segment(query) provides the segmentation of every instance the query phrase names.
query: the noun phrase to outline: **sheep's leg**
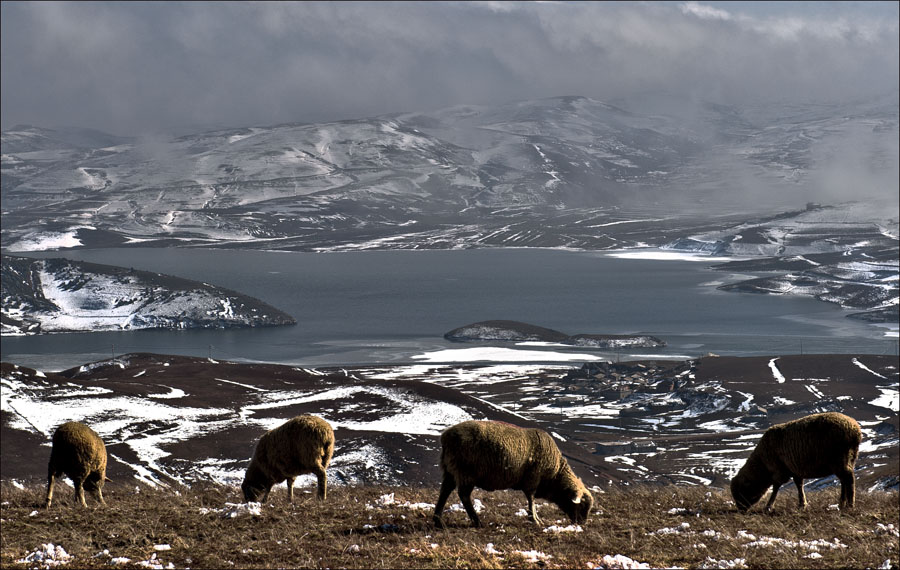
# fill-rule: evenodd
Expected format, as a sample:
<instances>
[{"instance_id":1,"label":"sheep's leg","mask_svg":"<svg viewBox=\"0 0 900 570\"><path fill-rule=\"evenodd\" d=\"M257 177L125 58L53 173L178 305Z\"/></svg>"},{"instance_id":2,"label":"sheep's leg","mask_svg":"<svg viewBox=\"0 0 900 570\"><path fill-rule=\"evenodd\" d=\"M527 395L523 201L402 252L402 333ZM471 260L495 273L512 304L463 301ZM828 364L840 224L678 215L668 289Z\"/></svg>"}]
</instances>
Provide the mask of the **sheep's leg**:
<instances>
[{"instance_id":1,"label":"sheep's leg","mask_svg":"<svg viewBox=\"0 0 900 570\"><path fill-rule=\"evenodd\" d=\"M317 478L317 497L321 500L325 501L327 494L327 472L324 466L320 462L316 467L315 473Z\"/></svg>"},{"instance_id":2,"label":"sheep's leg","mask_svg":"<svg viewBox=\"0 0 900 570\"><path fill-rule=\"evenodd\" d=\"M106 480L105 476L98 473L91 473L84 481L84 487L89 491L99 504L104 505L106 504L102 494L102 486Z\"/></svg>"},{"instance_id":3,"label":"sheep's leg","mask_svg":"<svg viewBox=\"0 0 900 570\"><path fill-rule=\"evenodd\" d=\"M534 493L525 492L528 504L528 514L529 520L537 524L542 524L542 522L538 516L536 510L536 506L534 502Z\"/></svg>"},{"instance_id":4,"label":"sheep's leg","mask_svg":"<svg viewBox=\"0 0 900 570\"><path fill-rule=\"evenodd\" d=\"M841 510L853 508L855 505L855 481L852 469L849 469L837 474L841 484L841 494L839 506Z\"/></svg>"},{"instance_id":5,"label":"sheep's leg","mask_svg":"<svg viewBox=\"0 0 900 570\"><path fill-rule=\"evenodd\" d=\"M287 486L287 490L289 502L293 503L294 493L294 484L296 477L287 477L286 482Z\"/></svg>"},{"instance_id":6,"label":"sheep's leg","mask_svg":"<svg viewBox=\"0 0 900 570\"><path fill-rule=\"evenodd\" d=\"M79 478L74 480L75 493L76 503L80 503L83 507L87 507L84 490L83 484L84 480Z\"/></svg>"},{"instance_id":7,"label":"sheep's leg","mask_svg":"<svg viewBox=\"0 0 900 570\"><path fill-rule=\"evenodd\" d=\"M474 485L469 484L465 485L460 485L458 492L460 499L466 511L473 523L473 527L482 527L480 520L474 508L471 497L471 494L474 488Z\"/></svg>"},{"instance_id":8,"label":"sheep's leg","mask_svg":"<svg viewBox=\"0 0 900 570\"><path fill-rule=\"evenodd\" d=\"M772 491L765 507L765 512L771 512L774 503L779 489L783 482L776 481L772 485Z\"/></svg>"},{"instance_id":9,"label":"sheep's leg","mask_svg":"<svg viewBox=\"0 0 900 570\"><path fill-rule=\"evenodd\" d=\"M453 476L449 473L445 471L443 475L442 484L440 490L433 517L433 521L436 527L441 528L445 526L442 520L441 515L449 496L456 487L456 482Z\"/></svg>"},{"instance_id":10,"label":"sheep's leg","mask_svg":"<svg viewBox=\"0 0 900 570\"><path fill-rule=\"evenodd\" d=\"M798 492L798 509L803 510L807 508L807 502L803 486L803 479L798 476L794 476L793 480Z\"/></svg>"},{"instance_id":11,"label":"sheep's leg","mask_svg":"<svg viewBox=\"0 0 900 570\"><path fill-rule=\"evenodd\" d=\"M106 504L102 494L102 486L104 482L104 476L97 476L96 481L92 481L91 487L92 493L97 501L102 505Z\"/></svg>"},{"instance_id":12,"label":"sheep's leg","mask_svg":"<svg viewBox=\"0 0 900 570\"><path fill-rule=\"evenodd\" d=\"M52 501L53 494L54 490L56 474L51 470L48 475L48 486L44 508L50 508Z\"/></svg>"}]
</instances>

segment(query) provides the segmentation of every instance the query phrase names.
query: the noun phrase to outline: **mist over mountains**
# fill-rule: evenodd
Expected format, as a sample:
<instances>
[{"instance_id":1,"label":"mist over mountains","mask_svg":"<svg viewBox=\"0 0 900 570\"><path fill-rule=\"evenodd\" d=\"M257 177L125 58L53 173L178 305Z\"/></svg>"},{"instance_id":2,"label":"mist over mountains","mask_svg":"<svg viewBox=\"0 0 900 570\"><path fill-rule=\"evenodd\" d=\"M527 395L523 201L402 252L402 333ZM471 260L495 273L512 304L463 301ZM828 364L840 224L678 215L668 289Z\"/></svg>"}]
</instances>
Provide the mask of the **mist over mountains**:
<instances>
[{"instance_id":1,"label":"mist over mountains","mask_svg":"<svg viewBox=\"0 0 900 570\"><path fill-rule=\"evenodd\" d=\"M609 232L619 224L652 221L662 227L686 216L697 219L776 212L814 202L862 201L887 203L875 209L881 217L896 217L898 97L896 92L883 97L839 105L745 109L654 94L610 103L577 96L540 99L495 106L458 106L427 113L407 113L325 123L256 126L167 138L124 138L86 129L52 129L19 125L2 133L2 244L5 250L26 251L49 239L72 240L72 245L201 245L293 250L318 250L363 243L365 248L417 247L532 246L604 249L621 245Z\"/></svg>"}]
</instances>

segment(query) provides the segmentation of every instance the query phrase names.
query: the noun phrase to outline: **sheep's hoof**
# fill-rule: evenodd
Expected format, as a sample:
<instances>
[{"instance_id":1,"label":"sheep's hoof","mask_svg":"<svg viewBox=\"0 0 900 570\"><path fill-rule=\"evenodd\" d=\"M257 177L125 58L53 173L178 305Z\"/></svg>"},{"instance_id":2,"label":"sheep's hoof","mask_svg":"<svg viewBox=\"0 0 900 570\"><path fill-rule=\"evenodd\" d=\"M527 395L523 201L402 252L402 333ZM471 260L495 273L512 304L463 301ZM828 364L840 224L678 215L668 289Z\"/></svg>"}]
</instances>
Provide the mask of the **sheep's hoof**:
<instances>
[{"instance_id":1,"label":"sheep's hoof","mask_svg":"<svg viewBox=\"0 0 900 570\"><path fill-rule=\"evenodd\" d=\"M439 529L443 529L446 528L444 523L440 516L434 516L433 519L433 523L435 527Z\"/></svg>"}]
</instances>

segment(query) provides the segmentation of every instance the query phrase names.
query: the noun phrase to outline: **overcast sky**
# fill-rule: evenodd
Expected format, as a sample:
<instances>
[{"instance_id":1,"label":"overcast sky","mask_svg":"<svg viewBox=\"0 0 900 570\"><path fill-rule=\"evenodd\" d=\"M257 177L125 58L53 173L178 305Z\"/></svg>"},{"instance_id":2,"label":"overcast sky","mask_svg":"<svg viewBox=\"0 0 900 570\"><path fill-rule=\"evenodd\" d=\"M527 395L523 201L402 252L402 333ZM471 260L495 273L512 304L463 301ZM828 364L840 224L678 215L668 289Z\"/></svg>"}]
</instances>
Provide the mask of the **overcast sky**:
<instances>
[{"instance_id":1,"label":"overcast sky","mask_svg":"<svg viewBox=\"0 0 900 570\"><path fill-rule=\"evenodd\" d=\"M245 126L358 118L393 112L424 111L457 104L487 104L560 95L581 95L607 100L656 89L724 103L804 102L865 97L898 89L898 2L600 2L474 2L338 3L2 2L2 7L2 129L23 123L45 126L85 126L125 135L220 126Z\"/></svg>"}]
</instances>

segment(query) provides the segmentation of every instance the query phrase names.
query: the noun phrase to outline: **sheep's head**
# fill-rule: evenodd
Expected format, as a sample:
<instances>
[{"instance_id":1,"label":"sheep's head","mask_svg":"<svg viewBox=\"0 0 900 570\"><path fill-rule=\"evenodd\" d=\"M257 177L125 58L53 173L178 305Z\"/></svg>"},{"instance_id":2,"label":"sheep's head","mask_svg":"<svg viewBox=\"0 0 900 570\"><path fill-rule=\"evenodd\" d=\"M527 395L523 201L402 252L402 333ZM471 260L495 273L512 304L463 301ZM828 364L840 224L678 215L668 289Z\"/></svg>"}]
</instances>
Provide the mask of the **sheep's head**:
<instances>
[{"instance_id":1,"label":"sheep's head","mask_svg":"<svg viewBox=\"0 0 900 570\"><path fill-rule=\"evenodd\" d=\"M587 489L582 489L582 491L573 501L573 505L575 506L574 513L570 517L574 523L581 523L586 521L591 511L593 504L593 497Z\"/></svg>"},{"instance_id":2,"label":"sheep's head","mask_svg":"<svg viewBox=\"0 0 900 570\"><path fill-rule=\"evenodd\" d=\"M578 488L565 490L558 498L555 502L574 524L579 524L585 522L589 515L593 505L593 498L589 491L580 484Z\"/></svg>"},{"instance_id":3,"label":"sheep's head","mask_svg":"<svg viewBox=\"0 0 900 570\"><path fill-rule=\"evenodd\" d=\"M103 476L98 473L93 473L84 480L83 485L84 489L90 492L94 492L98 490L98 489L102 489L103 485L107 479Z\"/></svg>"},{"instance_id":4,"label":"sheep's head","mask_svg":"<svg viewBox=\"0 0 900 570\"><path fill-rule=\"evenodd\" d=\"M267 490L264 485L256 484L245 478L241 486L242 491L246 502L260 502L265 495Z\"/></svg>"},{"instance_id":5,"label":"sheep's head","mask_svg":"<svg viewBox=\"0 0 900 570\"><path fill-rule=\"evenodd\" d=\"M768 483L762 483L748 476L744 473L739 472L731 482L731 494L739 511L744 512L760 500L768 487Z\"/></svg>"}]
</instances>

